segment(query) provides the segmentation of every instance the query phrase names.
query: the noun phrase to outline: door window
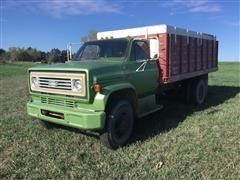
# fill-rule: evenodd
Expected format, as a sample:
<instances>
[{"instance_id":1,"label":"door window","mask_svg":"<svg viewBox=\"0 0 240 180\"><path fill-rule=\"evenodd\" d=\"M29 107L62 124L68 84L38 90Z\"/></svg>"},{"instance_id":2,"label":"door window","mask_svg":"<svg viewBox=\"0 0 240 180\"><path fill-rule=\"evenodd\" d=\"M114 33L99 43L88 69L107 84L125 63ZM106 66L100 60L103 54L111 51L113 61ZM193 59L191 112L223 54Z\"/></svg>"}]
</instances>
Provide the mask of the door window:
<instances>
[{"instance_id":1,"label":"door window","mask_svg":"<svg viewBox=\"0 0 240 180\"><path fill-rule=\"evenodd\" d=\"M147 43L148 42L142 41L136 41L133 43L133 47L131 53L131 59L136 60L136 61L139 60L145 60L149 59L149 47Z\"/></svg>"}]
</instances>

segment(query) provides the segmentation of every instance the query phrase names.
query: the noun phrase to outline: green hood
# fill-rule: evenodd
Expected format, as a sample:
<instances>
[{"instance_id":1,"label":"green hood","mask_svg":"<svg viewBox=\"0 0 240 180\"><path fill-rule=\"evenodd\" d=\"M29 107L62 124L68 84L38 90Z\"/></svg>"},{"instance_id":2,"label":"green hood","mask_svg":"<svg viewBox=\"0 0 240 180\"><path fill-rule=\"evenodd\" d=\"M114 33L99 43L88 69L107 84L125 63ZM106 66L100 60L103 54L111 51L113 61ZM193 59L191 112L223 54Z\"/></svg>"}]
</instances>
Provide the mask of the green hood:
<instances>
[{"instance_id":1,"label":"green hood","mask_svg":"<svg viewBox=\"0 0 240 180\"><path fill-rule=\"evenodd\" d=\"M82 71L80 70L87 71L91 71L104 68L113 68L113 67L121 65L123 62L122 60L89 60L85 61L72 61L64 63L60 63L48 65L39 66L28 69L31 71L38 70L45 71Z\"/></svg>"}]
</instances>

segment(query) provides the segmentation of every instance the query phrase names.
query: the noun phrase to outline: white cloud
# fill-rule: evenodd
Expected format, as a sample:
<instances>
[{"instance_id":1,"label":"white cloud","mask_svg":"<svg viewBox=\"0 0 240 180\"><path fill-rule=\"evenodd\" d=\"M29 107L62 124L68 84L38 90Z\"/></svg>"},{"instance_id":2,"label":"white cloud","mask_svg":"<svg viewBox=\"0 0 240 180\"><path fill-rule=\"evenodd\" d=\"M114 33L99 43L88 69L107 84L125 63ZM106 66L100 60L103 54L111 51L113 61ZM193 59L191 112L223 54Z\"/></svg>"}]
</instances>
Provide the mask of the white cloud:
<instances>
[{"instance_id":1,"label":"white cloud","mask_svg":"<svg viewBox=\"0 0 240 180\"><path fill-rule=\"evenodd\" d=\"M222 7L218 5L203 5L199 6L193 7L192 8L188 10L191 12L197 12L195 13L200 12L217 12L221 11Z\"/></svg>"},{"instance_id":2,"label":"white cloud","mask_svg":"<svg viewBox=\"0 0 240 180\"><path fill-rule=\"evenodd\" d=\"M103 0L56 0L51 0L53 1L41 2L40 7L47 12L54 16L71 15L91 14L94 13L116 13L120 11L118 6L112 4Z\"/></svg>"},{"instance_id":3,"label":"white cloud","mask_svg":"<svg viewBox=\"0 0 240 180\"><path fill-rule=\"evenodd\" d=\"M188 12L195 13L203 13L218 12L222 10L222 6L219 4L215 2L211 2L207 0L174 0L167 2L163 4L164 7L172 9L170 14L184 13Z\"/></svg>"},{"instance_id":4,"label":"white cloud","mask_svg":"<svg viewBox=\"0 0 240 180\"><path fill-rule=\"evenodd\" d=\"M33 1L28 1L30 2L24 1L19 2L15 1L9 0L7 5L16 6L25 6L25 8L29 8L30 7L31 9L44 11L47 14L52 15L50 16L60 17L68 15L80 15L98 13L119 13L120 11L120 6L111 2L105 1L107 0L47 0L37 1L39 0Z\"/></svg>"},{"instance_id":5,"label":"white cloud","mask_svg":"<svg viewBox=\"0 0 240 180\"><path fill-rule=\"evenodd\" d=\"M240 21L236 21L228 22L230 21L225 21L226 24L233 27L240 27Z\"/></svg>"}]
</instances>

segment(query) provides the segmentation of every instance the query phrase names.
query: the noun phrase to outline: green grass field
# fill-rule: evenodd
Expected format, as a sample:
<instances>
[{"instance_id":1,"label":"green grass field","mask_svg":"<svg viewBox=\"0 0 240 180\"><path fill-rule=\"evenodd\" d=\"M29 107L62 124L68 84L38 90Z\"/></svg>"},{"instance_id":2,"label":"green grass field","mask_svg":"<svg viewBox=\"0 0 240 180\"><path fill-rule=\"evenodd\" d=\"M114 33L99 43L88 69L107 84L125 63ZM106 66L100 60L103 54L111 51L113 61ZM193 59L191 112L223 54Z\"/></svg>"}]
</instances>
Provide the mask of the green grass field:
<instances>
[{"instance_id":1,"label":"green grass field","mask_svg":"<svg viewBox=\"0 0 240 180\"><path fill-rule=\"evenodd\" d=\"M126 147L113 151L103 147L97 137L86 135L77 130L59 127L51 130L47 130L40 126L37 121L26 114L26 103L28 99L27 77L26 72L27 68L33 65L28 63L6 64L0 65L0 179L8 179L37 178L41 179L52 178L57 179L61 178L112 179L190 179L240 179L240 63L219 63L219 71L209 75L209 91L207 101L203 107L199 108L184 104L177 100L166 101L164 109L138 121L130 144Z\"/></svg>"}]
</instances>

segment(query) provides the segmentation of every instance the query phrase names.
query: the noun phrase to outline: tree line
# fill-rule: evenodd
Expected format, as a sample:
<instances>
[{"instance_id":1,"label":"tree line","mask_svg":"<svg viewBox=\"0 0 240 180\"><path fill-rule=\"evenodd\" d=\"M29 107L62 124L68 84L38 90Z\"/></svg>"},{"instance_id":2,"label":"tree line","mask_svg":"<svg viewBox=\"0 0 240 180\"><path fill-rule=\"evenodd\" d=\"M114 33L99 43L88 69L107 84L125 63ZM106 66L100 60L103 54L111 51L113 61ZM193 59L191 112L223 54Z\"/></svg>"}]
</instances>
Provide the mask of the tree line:
<instances>
[{"instance_id":1,"label":"tree line","mask_svg":"<svg viewBox=\"0 0 240 180\"><path fill-rule=\"evenodd\" d=\"M56 48L52 49L48 52L41 51L31 47L25 48L12 47L5 51L4 49L0 49L0 63L10 62L19 61L35 62L48 63L52 63L65 62L67 59L67 54L66 50L64 50L62 51Z\"/></svg>"},{"instance_id":2,"label":"tree line","mask_svg":"<svg viewBox=\"0 0 240 180\"><path fill-rule=\"evenodd\" d=\"M57 48L54 48L52 49L48 52L41 51L31 47L25 48L12 47L7 50L1 49L0 50L0 63L10 62L19 61L36 62L47 63L51 64L52 63L64 63L66 60L67 62L67 52L66 50L62 50L62 51ZM93 29L91 30L89 30L88 34L80 38L81 43L92 40L96 40L97 38L97 31Z\"/></svg>"}]
</instances>

